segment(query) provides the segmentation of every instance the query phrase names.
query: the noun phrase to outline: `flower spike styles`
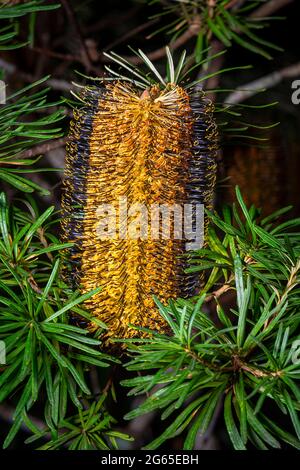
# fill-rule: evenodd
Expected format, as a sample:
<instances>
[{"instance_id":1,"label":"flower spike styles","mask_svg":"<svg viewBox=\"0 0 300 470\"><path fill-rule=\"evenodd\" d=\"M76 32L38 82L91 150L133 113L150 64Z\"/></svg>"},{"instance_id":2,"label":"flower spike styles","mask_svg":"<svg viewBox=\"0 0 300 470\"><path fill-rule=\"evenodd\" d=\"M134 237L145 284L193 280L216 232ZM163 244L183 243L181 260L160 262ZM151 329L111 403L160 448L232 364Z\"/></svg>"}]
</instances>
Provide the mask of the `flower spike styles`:
<instances>
[{"instance_id":1,"label":"flower spike styles","mask_svg":"<svg viewBox=\"0 0 300 470\"><path fill-rule=\"evenodd\" d=\"M62 203L62 239L75 243L69 254L68 281L84 293L101 286L101 290L84 304L95 317L106 323L105 343L110 346L112 338L132 338L146 334L133 327L162 331L168 330L155 304L154 295L164 304L170 299L193 296L199 288L199 278L185 273L190 247L188 242L195 225L199 232L203 227L198 228L195 212L191 212L189 230L181 223L187 219L185 209L203 204L206 209L211 209L216 170L217 130L212 114L214 108L201 91L194 89L188 91L179 84L185 56L181 57L179 64L175 69L171 54L168 49L168 78L164 79L144 53L138 51L149 71L145 74L112 52L109 57L133 75L133 79L112 71L115 79L103 79L100 85L86 87L80 97L85 106L75 111L68 143Z\"/></svg>"}]
</instances>

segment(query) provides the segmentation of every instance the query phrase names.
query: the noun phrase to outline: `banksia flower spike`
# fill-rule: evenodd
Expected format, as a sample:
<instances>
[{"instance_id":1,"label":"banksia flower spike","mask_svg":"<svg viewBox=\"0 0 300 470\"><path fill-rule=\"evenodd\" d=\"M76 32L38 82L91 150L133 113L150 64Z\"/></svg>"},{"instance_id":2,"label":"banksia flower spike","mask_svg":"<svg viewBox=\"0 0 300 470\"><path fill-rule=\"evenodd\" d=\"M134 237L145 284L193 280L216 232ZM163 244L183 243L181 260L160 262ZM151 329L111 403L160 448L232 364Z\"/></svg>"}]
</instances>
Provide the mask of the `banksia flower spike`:
<instances>
[{"instance_id":1,"label":"banksia flower spike","mask_svg":"<svg viewBox=\"0 0 300 470\"><path fill-rule=\"evenodd\" d=\"M84 105L75 111L68 142L62 203L62 239L75 243L69 254L71 269L68 279L84 293L101 286L101 291L85 302L93 316L107 323L106 342L113 338L132 338L140 334L131 325L162 331L166 331L166 326L158 311L153 297L157 296L163 304L170 299L194 295L199 287L199 279L184 273L189 250L194 247L193 242L203 233L203 227L198 225L198 205L203 204L205 208L211 209L216 169L217 129L212 116L213 107L201 91L179 85L185 54L175 70L169 49L167 49L169 78L165 81L145 55L138 51L153 76L145 75L113 53L109 57L134 75L132 80L109 69L115 78L103 79L100 86L85 87L80 97ZM191 224L183 226L188 218Z\"/></svg>"}]
</instances>

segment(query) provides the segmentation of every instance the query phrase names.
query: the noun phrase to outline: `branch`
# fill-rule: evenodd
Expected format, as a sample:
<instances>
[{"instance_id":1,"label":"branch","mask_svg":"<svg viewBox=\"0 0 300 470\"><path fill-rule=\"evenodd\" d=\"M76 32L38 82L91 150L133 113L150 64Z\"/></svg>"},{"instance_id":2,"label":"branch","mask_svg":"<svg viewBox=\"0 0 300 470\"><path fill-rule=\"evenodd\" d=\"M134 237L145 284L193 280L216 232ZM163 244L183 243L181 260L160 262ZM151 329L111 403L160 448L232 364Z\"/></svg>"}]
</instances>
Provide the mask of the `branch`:
<instances>
[{"instance_id":1,"label":"branch","mask_svg":"<svg viewBox=\"0 0 300 470\"><path fill-rule=\"evenodd\" d=\"M256 19L266 17L271 15L276 11L280 9L293 2L293 0L270 0L270 1L266 3L257 9L252 13L249 16L250 19Z\"/></svg>"},{"instance_id":2,"label":"branch","mask_svg":"<svg viewBox=\"0 0 300 470\"><path fill-rule=\"evenodd\" d=\"M281 8L287 5L294 0L270 0L269 2L258 8L248 16L249 19L260 19L264 17L269 16ZM172 43L169 45L170 49L175 50L182 46L190 39L194 36L197 36L200 30L201 24L201 19L198 14L190 25L188 29ZM165 56L166 52L165 47L163 47L158 49L147 54L150 60L156 60L160 59ZM125 59L135 64L142 63L142 59L136 56L130 56ZM241 30L236 32L241 33Z\"/></svg>"},{"instance_id":3,"label":"branch","mask_svg":"<svg viewBox=\"0 0 300 470\"><path fill-rule=\"evenodd\" d=\"M284 79L294 77L300 75L300 62L295 64L294 64L260 78L254 81L237 88L237 90L230 94L226 99L225 104L231 104L231 105L240 103L256 94L261 91L274 87Z\"/></svg>"},{"instance_id":4,"label":"branch","mask_svg":"<svg viewBox=\"0 0 300 470\"><path fill-rule=\"evenodd\" d=\"M215 58L214 60L210 61L208 69L205 72L205 74L208 75L216 73L221 69L224 63L225 57L224 55L219 55L221 56ZM216 74L207 80L203 86L208 90L213 90L218 88L220 79L220 75ZM210 57L224 50L224 46L221 42L217 40L213 40L211 44ZM215 93L211 92L207 93L207 97L214 103L216 97ZM201 79L201 73L204 73L202 70L199 74L197 79Z\"/></svg>"}]
</instances>

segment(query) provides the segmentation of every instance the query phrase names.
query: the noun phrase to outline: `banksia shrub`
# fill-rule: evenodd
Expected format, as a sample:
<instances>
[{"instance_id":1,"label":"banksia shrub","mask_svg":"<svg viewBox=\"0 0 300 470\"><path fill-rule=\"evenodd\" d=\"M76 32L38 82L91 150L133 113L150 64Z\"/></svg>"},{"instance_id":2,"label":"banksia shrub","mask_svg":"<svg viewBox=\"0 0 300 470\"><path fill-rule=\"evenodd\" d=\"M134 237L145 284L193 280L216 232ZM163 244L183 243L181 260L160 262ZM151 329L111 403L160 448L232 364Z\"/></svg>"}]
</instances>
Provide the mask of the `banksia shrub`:
<instances>
[{"instance_id":1,"label":"banksia shrub","mask_svg":"<svg viewBox=\"0 0 300 470\"><path fill-rule=\"evenodd\" d=\"M166 303L169 299L194 295L199 287L199 276L184 274L189 252L203 227L198 226L197 204L203 204L205 208L211 208L216 166L217 132L213 116L213 106L205 97L203 92L190 85L186 87L179 85L184 57L176 70L168 50L169 76L165 81L144 54L140 50L140 55L153 73L155 79L132 68L115 54L110 57L133 73L137 80L118 75L113 79L103 80L100 84L86 87L80 97L84 107L75 110L68 141L62 204L62 240L75 243L69 254L68 281L84 293L99 287L101 291L86 302L86 307L108 326L107 338L130 338L137 334L132 325L164 332L167 327L155 304L154 295ZM160 209L167 209L169 218L167 224ZM189 217L190 223L183 228L184 223Z\"/></svg>"}]
</instances>

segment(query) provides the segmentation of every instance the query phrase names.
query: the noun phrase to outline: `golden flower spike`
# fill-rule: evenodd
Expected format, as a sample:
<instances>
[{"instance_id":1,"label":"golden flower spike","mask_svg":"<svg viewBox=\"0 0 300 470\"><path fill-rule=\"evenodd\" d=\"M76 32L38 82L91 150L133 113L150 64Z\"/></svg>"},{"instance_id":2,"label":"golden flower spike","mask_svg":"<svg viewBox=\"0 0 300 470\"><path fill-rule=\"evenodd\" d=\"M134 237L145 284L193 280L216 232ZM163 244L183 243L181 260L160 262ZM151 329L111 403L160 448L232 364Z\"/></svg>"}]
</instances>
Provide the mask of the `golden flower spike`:
<instances>
[{"instance_id":1,"label":"golden flower spike","mask_svg":"<svg viewBox=\"0 0 300 470\"><path fill-rule=\"evenodd\" d=\"M166 324L160 315L153 299L155 295L164 303L170 299L194 295L199 287L199 278L184 273L187 260L187 239L190 233L183 233L175 224L175 212L189 205L204 204L205 208L211 208L216 168L217 134L216 125L212 117L213 105L205 99L203 92L190 87L189 91L178 85L184 61L184 55L175 71L170 51L166 50L169 63L169 80L165 81L143 53L139 53L157 80L143 74L114 53L110 58L130 71L138 80L119 75L109 69L117 78L102 80L101 86L85 87L80 97L85 106L75 111L68 142L62 203L62 240L74 242L68 258L72 269L67 279L84 293L101 286L101 291L86 301L85 305L91 314L107 324L108 328L103 341L109 346L112 338L132 338L146 334L129 326L145 327L158 331L166 331ZM162 223L161 207L175 208L169 227ZM148 224L149 215L153 217Z\"/></svg>"}]
</instances>

